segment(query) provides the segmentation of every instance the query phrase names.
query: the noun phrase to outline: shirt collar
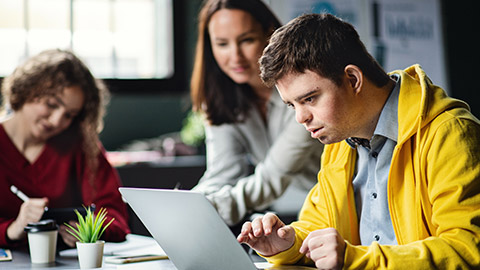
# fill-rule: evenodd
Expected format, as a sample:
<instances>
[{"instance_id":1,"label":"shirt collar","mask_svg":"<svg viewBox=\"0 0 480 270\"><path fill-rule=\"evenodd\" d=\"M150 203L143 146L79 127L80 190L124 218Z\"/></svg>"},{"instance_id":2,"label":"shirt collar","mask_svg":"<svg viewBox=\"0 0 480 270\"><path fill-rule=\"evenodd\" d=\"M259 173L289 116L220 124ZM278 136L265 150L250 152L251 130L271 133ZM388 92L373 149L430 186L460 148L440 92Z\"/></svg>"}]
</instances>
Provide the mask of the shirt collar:
<instances>
[{"instance_id":1,"label":"shirt collar","mask_svg":"<svg viewBox=\"0 0 480 270\"><path fill-rule=\"evenodd\" d=\"M358 145L360 145L368 149L370 149L370 142L366 139L354 137L349 137L351 138L347 138L346 141L347 143L350 147L355 149Z\"/></svg>"},{"instance_id":2,"label":"shirt collar","mask_svg":"<svg viewBox=\"0 0 480 270\"><path fill-rule=\"evenodd\" d=\"M395 74L391 76L396 82L395 86L390 95L380 115L376 128L374 132L374 136L377 135L385 137L396 142L397 142L398 132L398 97L400 85L400 77Z\"/></svg>"}]
</instances>

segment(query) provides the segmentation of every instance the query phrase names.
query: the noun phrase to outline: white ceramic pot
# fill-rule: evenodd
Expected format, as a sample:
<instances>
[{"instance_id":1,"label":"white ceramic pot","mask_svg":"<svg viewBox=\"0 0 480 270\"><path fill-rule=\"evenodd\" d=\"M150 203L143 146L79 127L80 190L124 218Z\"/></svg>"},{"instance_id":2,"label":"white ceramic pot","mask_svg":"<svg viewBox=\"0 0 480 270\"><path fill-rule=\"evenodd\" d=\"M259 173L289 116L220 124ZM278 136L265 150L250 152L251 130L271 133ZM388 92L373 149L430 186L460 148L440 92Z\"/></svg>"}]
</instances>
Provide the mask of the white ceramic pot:
<instances>
[{"instance_id":1,"label":"white ceramic pot","mask_svg":"<svg viewBox=\"0 0 480 270\"><path fill-rule=\"evenodd\" d=\"M86 243L76 242L76 244L80 269L87 269L98 268L102 267L103 258L104 242L103 240L100 240L95 243Z\"/></svg>"}]
</instances>

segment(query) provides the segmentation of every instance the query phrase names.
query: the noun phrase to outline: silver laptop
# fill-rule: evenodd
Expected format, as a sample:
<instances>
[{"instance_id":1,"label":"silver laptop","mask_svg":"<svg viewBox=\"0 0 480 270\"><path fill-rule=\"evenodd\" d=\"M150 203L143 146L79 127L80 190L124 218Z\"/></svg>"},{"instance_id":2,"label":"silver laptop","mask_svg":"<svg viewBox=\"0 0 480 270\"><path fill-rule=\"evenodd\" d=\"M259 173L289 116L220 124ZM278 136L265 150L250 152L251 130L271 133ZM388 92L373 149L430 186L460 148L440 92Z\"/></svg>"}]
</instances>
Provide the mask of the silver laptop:
<instances>
[{"instance_id":1,"label":"silver laptop","mask_svg":"<svg viewBox=\"0 0 480 270\"><path fill-rule=\"evenodd\" d=\"M253 270L257 268L230 230L204 195L191 191L133 188L121 187L119 191L151 234L168 256L178 270L207 270L218 269L241 270ZM268 268L271 269L313 269L297 266Z\"/></svg>"}]
</instances>

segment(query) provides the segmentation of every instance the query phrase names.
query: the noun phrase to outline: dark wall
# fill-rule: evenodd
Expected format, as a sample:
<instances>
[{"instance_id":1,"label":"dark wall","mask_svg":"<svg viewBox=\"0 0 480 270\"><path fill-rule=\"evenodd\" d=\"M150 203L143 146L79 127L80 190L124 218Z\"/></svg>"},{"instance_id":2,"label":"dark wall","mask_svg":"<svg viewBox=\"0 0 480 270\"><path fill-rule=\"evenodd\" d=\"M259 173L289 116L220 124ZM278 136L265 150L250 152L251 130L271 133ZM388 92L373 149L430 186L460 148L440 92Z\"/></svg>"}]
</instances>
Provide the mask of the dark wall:
<instances>
[{"instance_id":1,"label":"dark wall","mask_svg":"<svg viewBox=\"0 0 480 270\"><path fill-rule=\"evenodd\" d=\"M183 82L180 86L174 89L156 89L159 87L151 87L151 89L142 89L139 94L135 89L129 89L131 85L123 87L117 83L112 90L112 96L105 119L105 125L104 129L100 135L101 140L107 150L113 150L133 140L155 137L166 133L178 131L182 128L182 122L190 108L188 88L190 75L192 70L196 37L196 19L202 0L175 0L175 8L181 9L174 14L180 17L180 25L176 26L178 30L175 34L177 37L177 45L175 49L180 51L181 58L180 59L179 68Z\"/></svg>"},{"instance_id":2,"label":"dark wall","mask_svg":"<svg viewBox=\"0 0 480 270\"><path fill-rule=\"evenodd\" d=\"M469 104L474 115L480 119L480 89L478 81L479 75L478 65L480 60L479 53L480 48L477 42L480 24L478 13L478 9L473 7L478 5L478 1L462 0L453 1L449 0L442 0L442 4L446 51L447 68L449 76L451 95L465 101Z\"/></svg>"},{"instance_id":3,"label":"dark wall","mask_svg":"<svg viewBox=\"0 0 480 270\"><path fill-rule=\"evenodd\" d=\"M132 139L157 136L163 133L180 130L182 120L188 108L188 89L178 89L176 94L162 94L161 90L156 94L142 95L138 96L133 94L115 93L107 116L105 129L101 136L103 142L107 148L113 149ZM479 48L476 41L479 25L477 11L470 0L441 0L445 43L445 54L449 79L449 87L452 96L464 100L469 104L474 115L480 118L480 102L478 82L477 63L479 59ZM196 17L202 1L198 0L175 0L182 1L181 5L183 16L181 28L183 31L181 40L184 51L184 64L185 80L189 80L192 68L196 38ZM184 87L188 88L187 82Z\"/></svg>"},{"instance_id":4,"label":"dark wall","mask_svg":"<svg viewBox=\"0 0 480 270\"><path fill-rule=\"evenodd\" d=\"M182 122L188 111L189 107L185 97L181 94L176 95L168 94L138 94L140 95L122 93L113 95L104 120L104 129L100 135L100 139L107 150L114 150L123 145L133 140L156 137L166 133L175 132L180 130L182 126Z\"/></svg>"}]
</instances>

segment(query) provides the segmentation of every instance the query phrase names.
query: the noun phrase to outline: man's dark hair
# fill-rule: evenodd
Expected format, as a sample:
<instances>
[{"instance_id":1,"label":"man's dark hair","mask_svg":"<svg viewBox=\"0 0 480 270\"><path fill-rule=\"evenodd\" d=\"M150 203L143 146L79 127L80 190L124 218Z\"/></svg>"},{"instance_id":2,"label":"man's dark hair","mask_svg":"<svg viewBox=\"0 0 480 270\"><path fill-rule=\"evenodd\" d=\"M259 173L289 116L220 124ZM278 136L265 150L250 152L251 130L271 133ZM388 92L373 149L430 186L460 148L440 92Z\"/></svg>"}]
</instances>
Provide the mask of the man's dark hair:
<instances>
[{"instance_id":1,"label":"man's dark hair","mask_svg":"<svg viewBox=\"0 0 480 270\"><path fill-rule=\"evenodd\" d=\"M269 44L265 49L260 61L261 78L268 86L272 86L284 76L290 73L304 73L307 69L315 72L321 76L329 79L341 86L345 66L351 64L355 65L361 69L365 76L377 86L382 87L388 82L389 77L375 59L369 54L356 31L352 25L330 14L307 14L298 17L276 30L272 36Z\"/></svg>"}]
</instances>

